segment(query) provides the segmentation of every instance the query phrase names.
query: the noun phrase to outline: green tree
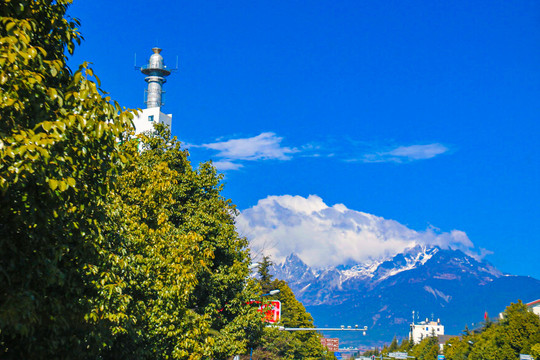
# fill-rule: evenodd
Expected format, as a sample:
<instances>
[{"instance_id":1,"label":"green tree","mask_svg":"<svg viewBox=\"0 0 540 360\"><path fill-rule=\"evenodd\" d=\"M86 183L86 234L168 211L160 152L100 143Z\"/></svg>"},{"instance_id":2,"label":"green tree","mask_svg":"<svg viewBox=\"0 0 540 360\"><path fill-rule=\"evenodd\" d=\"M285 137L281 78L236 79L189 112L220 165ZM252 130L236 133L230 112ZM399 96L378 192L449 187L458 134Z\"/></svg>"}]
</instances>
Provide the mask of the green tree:
<instances>
[{"instance_id":1,"label":"green tree","mask_svg":"<svg viewBox=\"0 0 540 360\"><path fill-rule=\"evenodd\" d=\"M503 319L498 324L494 324L480 334L475 341L470 353L469 358L473 360L478 359L501 359L518 358L520 353L530 354L534 346L540 342L540 318L532 312L520 301L512 304L506 308Z\"/></svg>"},{"instance_id":2,"label":"green tree","mask_svg":"<svg viewBox=\"0 0 540 360\"><path fill-rule=\"evenodd\" d=\"M234 354L246 352L248 340L260 331L262 324L255 308L248 306L248 301L255 296L255 285L249 283L249 259L246 240L238 236L234 227L235 208L230 201L221 196L221 177L209 163L201 164L198 170L193 169L188 159L188 154L163 126L157 126L155 133L139 135L139 141L124 142L123 149L128 153L143 149L138 156L132 158L118 178L107 208L110 218L109 227L106 235L114 246L114 251L125 264L120 270L127 285L121 291L131 299L125 312L130 324L104 354L104 358L119 359L173 358L178 359L223 358Z\"/></svg>"},{"instance_id":3,"label":"green tree","mask_svg":"<svg viewBox=\"0 0 540 360\"><path fill-rule=\"evenodd\" d=\"M407 338L404 338L400 344L398 350L401 352L407 352L411 349L413 345L412 341Z\"/></svg>"},{"instance_id":4,"label":"green tree","mask_svg":"<svg viewBox=\"0 0 540 360\"><path fill-rule=\"evenodd\" d=\"M125 156L118 151L118 141L131 125L129 113L124 111L101 91L91 69L85 63L74 73L67 67L65 51L71 54L81 38L77 30L78 22L64 16L70 0L4 0L0 4L0 356L4 359L17 358L68 358L76 354L79 359L94 358L106 344L115 327L121 327L125 318L120 314L128 299L121 295L122 281L103 264L107 263L100 223L106 216L103 206L119 164ZM112 298L107 295L110 291L119 295Z\"/></svg>"},{"instance_id":5,"label":"green tree","mask_svg":"<svg viewBox=\"0 0 540 360\"><path fill-rule=\"evenodd\" d=\"M322 335L313 331L300 331L292 332L282 331L275 327L266 327L259 345L254 351L253 356L254 359L302 359L310 360L329 359L334 359L333 353L328 352L321 344L320 340ZM297 300L294 294L285 281L276 279L271 282L270 289L278 289L281 291L272 298L281 301L282 312L280 325L284 327L295 327L314 328L312 316L306 310L302 303Z\"/></svg>"},{"instance_id":6,"label":"green tree","mask_svg":"<svg viewBox=\"0 0 540 360\"><path fill-rule=\"evenodd\" d=\"M460 339L451 339L447 344L445 348L445 354L449 360L460 360L464 359L477 360L477 359L496 360L511 359L518 358L520 353L530 354L535 352L537 344L540 344L540 320L538 316L529 310L520 300L518 303L512 304L506 308L503 319L498 323L491 323L491 325L483 328L481 333L475 334L467 333Z\"/></svg>"},{"instance_id":7,"label":"green tree","mask_svg":"<svg viewBox=\"0 0 540 360\"><path fill-rule=\"evenodd\" d=\"M468 325L466 325L462 333L464 337L465 336L469 336L471 333L471 332L468 327Z\"/></svg>"},{"instance_id":8,"label":"green tree","mask_svg":"<svg viewBox=\"0 0 540 360\"><path fill-rule=\"evenodd\" d=\"M261 291L265 294L274 289L272 287L273 276L270 271L273 264L269 256L263 255L261 260L257 268L258 282L261 288Z\"/></svg>"},{"instance_id":9,"label":"green tree","mask_svg":"<svg viewBox=\"0 0 540 360\"><path fill-rule=\"evenodd\" d=\"M378 347L376 347L372 350L365 351L363 355L366 356L379 356L381 352Z\"/></svg>"},{"instance_id":10,"label":"green tree","mask_svg":"<svg viewBox=\"0 0 540 360\"><path fill-rule=\"evenodd\" d=\"M472 344L468 358L473 360L480 359L498 360L515 358L519 357L519 354L516 355L509 345L509 338L506 333L499 332L498 326L490 326L490 327L477 336L476 336L474 340L471 340Z\"/></svg>"},{"instance_id":11,"label":"green tree","mask_svg":"<svg viewBox=\"0 0 540 360\"><path fill-rule=\"evenodd\" d=\"M531 355L536 359L540 358L540 343L537 343L531 347L531 351L530 355Z\"/></svg>"},{"instance_id":12,"label":"green tree","mask_svg":"<svg viewBox=\"0 0 540 360\"><path fill-rule=\"evenodd\" d=\"M410 354L419 360L436 360L439 352L438 340L436 336L429 336L420 341L420 343L416 344L413 348Z\"/></svg>"},{"instance_id":13,"label":"green tree","mask_svg":"<svg viewBox=\"0 0 540 360\"><path fill-rule=\"evenodd\" d=\"M398 345L398 341L396 336L395 335L391 343L388 348L389 353L390 352L394 352L397 351L399 347Z\"/></svg>"},{"instance_id":14,"label":"green tree","mask_svg":"<svg viewBox=\"0 0 540 360\"><path fill-rule=\"evenodd\" d=\"M446 343L444 347L444 354L447 359L452 360L463 360L468 358L471 348L474 343L475 339L472 335L468 335L461 338L457 337L449 339Z\"/></svg>"},{"instance_id":15,"label":"green tree","mask_svg":"<svg viewBox=\"0 0 540 360\"><path fill-rule=\"evenodd\" d=\"M529 354L533 345L540 343L540 318L530 310L520 301L512 304L506 308L503 319L500 322L500 327L498 331L508 333L510 345L516 353L524 353Z\"/></svg>"},{"instance_id":16,"label":"green tree","mask_svg":"<svg viewBox=\"0 0 540 360\"><path fill-rule=\"evenodd\" d=\"M203 164L195 171L177 142L161 127L156 135L141 136L140 142L128 141L132 115L113 102L99 87L99 81L85 63L74 73L67 66L64 51L71 53L79 41L78 22L64 16L71 0L5 0L0 5L0 359L69 359L174 358L178 359L223 358L246 350L248 341L256 341L261 327L260 316L245 302L253 297L257 288L249 279L247 244L234 230L235 207L221 196L221 178L210 164Z\"/></svg>"}]
</instances>

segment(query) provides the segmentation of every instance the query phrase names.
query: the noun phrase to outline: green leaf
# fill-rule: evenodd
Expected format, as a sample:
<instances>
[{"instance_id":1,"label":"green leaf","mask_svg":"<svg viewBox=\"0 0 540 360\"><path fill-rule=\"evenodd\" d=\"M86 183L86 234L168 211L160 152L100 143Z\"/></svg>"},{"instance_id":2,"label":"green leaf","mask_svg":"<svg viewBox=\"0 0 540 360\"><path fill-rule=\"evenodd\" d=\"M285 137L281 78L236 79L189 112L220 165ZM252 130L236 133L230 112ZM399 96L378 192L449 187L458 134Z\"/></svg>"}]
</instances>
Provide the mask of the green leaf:
<instances>
[{"instance_id":1,"label":"green leaf","mask_svg":"<svg viewBox=\"0 0 540 360\"><path fill-rule=\"evenodd\" d=\"M50 98L55 99L58 97L58 93L57 93L56 89L52 88L50 88L47 90L47 94Z\"/></svg>"},{"instance_id":2,"label":"green leaf","mask_svg":"<svg viewBox=\"0 0 540 360\"><path fill-rule=\"evenodd\" d=\"M10 30L17 24L14 22L10 22L6 25L5 30L8 32L12 31Z\"/></svg>"},{"instance_id":3,"label":"green leaf","mask_svg":"<svg viewBox=\"0 0 540 360\"><path fill-rule=\"evenodd\" d=\"M52 190L55 190L58 186L58 181L53 179L49 179L48 182L49 185Z\"/></svg>"}]
</instances>

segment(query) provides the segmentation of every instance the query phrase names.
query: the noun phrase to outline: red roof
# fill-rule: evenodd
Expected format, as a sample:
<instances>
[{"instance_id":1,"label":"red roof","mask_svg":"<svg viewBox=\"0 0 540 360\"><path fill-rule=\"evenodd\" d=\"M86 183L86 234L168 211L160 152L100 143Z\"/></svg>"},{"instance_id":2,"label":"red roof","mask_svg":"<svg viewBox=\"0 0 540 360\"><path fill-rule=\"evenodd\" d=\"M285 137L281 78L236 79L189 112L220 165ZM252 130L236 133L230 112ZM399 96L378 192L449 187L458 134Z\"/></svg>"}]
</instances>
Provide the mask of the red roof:
<instances>
[{"instance_id":1,"label":"red roof","mask_svg":"<svg viewBox=\"0 0 540 360\"><path fill-rule=\"evenodd\" d=\"M539 304L540 304L540 299L536 300L526 304L525 305L529 307Z\"/></svg>"}]
</instances>

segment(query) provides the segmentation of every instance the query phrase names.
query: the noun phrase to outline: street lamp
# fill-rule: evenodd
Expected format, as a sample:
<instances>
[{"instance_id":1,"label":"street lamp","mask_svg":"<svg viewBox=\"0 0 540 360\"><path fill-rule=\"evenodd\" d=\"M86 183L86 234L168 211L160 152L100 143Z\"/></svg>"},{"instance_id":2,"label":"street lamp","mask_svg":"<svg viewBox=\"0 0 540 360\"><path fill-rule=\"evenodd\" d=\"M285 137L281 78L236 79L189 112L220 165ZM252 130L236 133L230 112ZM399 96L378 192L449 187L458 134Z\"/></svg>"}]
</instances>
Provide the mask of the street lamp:
<instances>
[{"instance_id":1,"label":"street lamp","mask_svg":"<svg viewBox=\"0 0 540 360\"><path fill-rule=\"evenodd\" d=\"M281 291L278 289L272 289L274 290L270 290L268 293L260 295L261 298L265 296L272 296L277 294ZM253 350L252 346L250 349L250 360L252 360ZM262 308L262 305L261 306Z\"/></svg>"},{"instance_id":2,"label":"street lamp","mask_svg":"<svg viewBox=\"0 0 540 360\"><path fill-rule=\"evenodd\" d=\"M281 291L278 289L273 289L275 290L270 290L268 293L260 295L261 297L264 296L272 296L277 294Z\"/></svg>"},{"instance_id":3,"label":"street lamp","mask_svg":"<svg viewBox=\"0 0 540 360\"><path fill-rule=\"evenodd\" d=\"M281 326L278 327L279 330L284 331L362 331L363 335L365 336L368 329L368 327L366 326L362 327L364 328L360 328L356 324L354 328L350 326L345 327L345 325L341 325L341 327L337 328L314 328L316 327L310 328L288 328Z\"/></svg>"}]
</instances>

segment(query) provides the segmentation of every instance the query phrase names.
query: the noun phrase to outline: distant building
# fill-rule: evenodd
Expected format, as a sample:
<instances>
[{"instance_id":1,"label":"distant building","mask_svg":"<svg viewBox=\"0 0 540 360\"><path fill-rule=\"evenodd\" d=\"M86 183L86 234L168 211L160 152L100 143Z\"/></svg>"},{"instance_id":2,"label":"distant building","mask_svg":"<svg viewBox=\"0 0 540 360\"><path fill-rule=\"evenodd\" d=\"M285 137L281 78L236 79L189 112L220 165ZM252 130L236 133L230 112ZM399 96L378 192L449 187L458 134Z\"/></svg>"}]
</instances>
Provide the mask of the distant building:
<instances>
[{"instance_id":1,"label":"distant building","mask_svg":"<svg viewBox=\"0 0 540 360\"><path fill-rule=\"evenodd\" d=\"M525 304L529 309L539 316L540 316L540 299L533 301L529 303Z\"/></svg>"},{"instance_id":2,"label":"distant building","mask_svg":"<svg viewBox=\"0 0 540 360\"><path fill-rule=\"evenodd\" d=\"M441 323L439 318L437 321L431 321L427 320L416 323L415 322L411 323L410 328L409 339L413 341L416 345L423 339L427 337L434 336L444 335L444 327Z\"/></svg>"},{"instance_id":3,"label":"distant building","mask_svg":"<svg viewBox=\"0 0 540 360\"><path fill-rule=\"evenodd\" d=\"M436 336L438 337L439 348L441 352L444 350L444 345L445 347L446 342L453 338L460 338L460 336L454 335L440 335Z\"/></svg>"},{"instance_id":4,"label":"distant building","mask_svg":"<svg viewBox=\"0 0 540 360\"><path fill-rule=\"evenodd\" d=\"M133 121L135 126L135 132L139 133L153 130L155 123L162 123L171 128L172 122L172 114L166 114L161 111L161 107L163 106L162 97L163 92L162 87L166 81L166 77L171 74L171 70L165 66L163 58L160 53L160 48L156 47L152 49L154 53L150 56L148 64L137 69L146 75L145 81L149 84L146 91L145 98L146 109L134 117Z\"/></svg>"}]
</instances>

